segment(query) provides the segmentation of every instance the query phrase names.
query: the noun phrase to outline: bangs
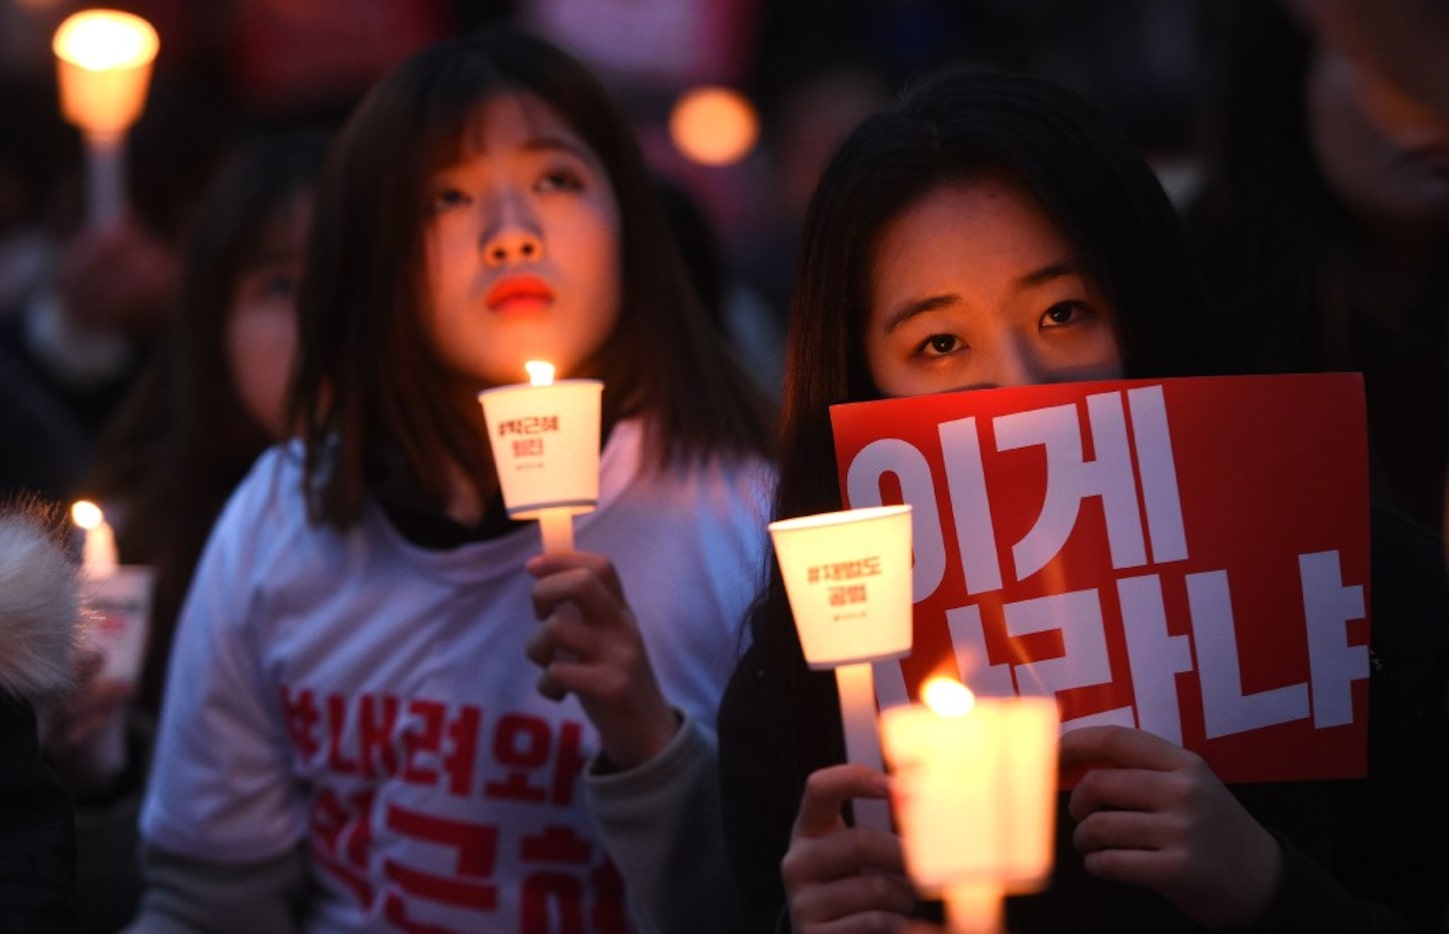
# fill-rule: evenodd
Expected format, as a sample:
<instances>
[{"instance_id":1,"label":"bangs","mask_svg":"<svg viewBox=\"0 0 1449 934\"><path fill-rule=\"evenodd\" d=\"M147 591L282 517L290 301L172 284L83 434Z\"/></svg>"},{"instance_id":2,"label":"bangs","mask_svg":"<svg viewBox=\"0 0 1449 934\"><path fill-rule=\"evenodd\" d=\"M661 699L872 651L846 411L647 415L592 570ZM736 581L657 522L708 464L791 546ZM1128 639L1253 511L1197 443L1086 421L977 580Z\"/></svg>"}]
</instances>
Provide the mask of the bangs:
<instances>
[{"instance_id":1,"label":"bangs","mask_svg":"<svg viewBox=\"0 0 1449 934\"><path fill-rule=\"evenodd\" d=\"M421 90L415 136L421 166L428 175L456 165L467 157L479 114L488 102L499 96L527 91L525 83L506 73L489 56L475 55L458 57L451 66L438 74L435 81Z\"/></svg>"}]
</instances>

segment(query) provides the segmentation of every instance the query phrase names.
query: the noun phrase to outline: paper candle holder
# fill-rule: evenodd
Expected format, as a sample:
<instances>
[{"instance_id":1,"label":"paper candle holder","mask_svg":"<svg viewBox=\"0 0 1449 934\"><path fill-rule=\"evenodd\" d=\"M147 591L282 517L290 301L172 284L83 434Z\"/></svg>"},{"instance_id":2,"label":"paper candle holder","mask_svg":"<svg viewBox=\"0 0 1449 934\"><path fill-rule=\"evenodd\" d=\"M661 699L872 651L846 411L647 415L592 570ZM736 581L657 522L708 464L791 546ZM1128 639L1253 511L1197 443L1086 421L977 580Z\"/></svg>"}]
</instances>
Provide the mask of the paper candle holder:
<instances>
[{"instance_id":1,"label":"paper candle holder","mask_svg":"<svg viewBox=\"0 0 1449 934\"><path fill-rule=\"evenodd\" d=\"M154 578L154 568L138 565L120 565L98 576L81 575L81 588L85 609L83 643L101 652L103 659L98 679L135 685L139 679L149 635Z\"/></svg>"},{"instance_id":2,"label":"paper candle holder","mask_svg":"<svg viewBox=\"0 0 1449 934\"><path fill-rule=\"evenodd\" d=\"M846 510L772 522L769 529L805 657L810 667L817 670L902 657L910 653L912 642L911 506L897 505Z\"/></svg>"},{"instance_id":3,"label":"paper candle holder","mask_svg":"<svg viewBox=\"0 0 1449 934\"><path fill-rule=\"evenodd\" d=\"M602 380L569 379L541 386L513 385L485 390L479 393L506 510L513 519L538 519L545 513L573 515L592 511L598 502Z\"/></svg>"},{"instance_id":4,"label":"paper candle holder","mask_svg":"<svg viewBox=\"0 0 1449 934\"><path fill-rule=\"evenodd\" d=\"M966 887L1015 894L1041 890L1049 880L1053 858L1059 716L1055 699L1048 697L983 697L965 714L941 714L920 703L883 710L880 723L883 752L893 771L893 804L902 838L907 871L914 884L927 895L941 895Z\"/></svg>"}]
</instances>

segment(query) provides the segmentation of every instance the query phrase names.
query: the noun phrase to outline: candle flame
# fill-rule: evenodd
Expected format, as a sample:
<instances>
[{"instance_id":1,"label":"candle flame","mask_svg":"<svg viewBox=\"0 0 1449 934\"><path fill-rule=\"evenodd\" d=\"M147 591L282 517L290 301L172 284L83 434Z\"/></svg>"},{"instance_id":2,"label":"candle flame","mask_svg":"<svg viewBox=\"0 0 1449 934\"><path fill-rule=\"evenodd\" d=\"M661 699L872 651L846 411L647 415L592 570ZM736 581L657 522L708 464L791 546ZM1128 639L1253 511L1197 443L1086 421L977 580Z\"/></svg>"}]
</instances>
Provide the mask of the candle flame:
<instances>
[{"instance_id":1,"label":"candle flame","mask_svg":"<svg viewBox=\"0 0 1449 934\"><path fill-rule=\"evenodd\" d=\"M551 363L536 360L527 362L523 365L529 376L531 386L547 386L553 384L555 368Z\"/></svg>"},{"instance_id":2,"label":"candle flame","mask_svg":"<svg viewBox=\"0 0 1449 934\"><path fill-rule=\"evenodd\" d=\"M95 503L85 500L79 500L74 503L71 510L71 516L76 525L83 529L90 530L98 527L103 522L103 515L101 510Z\"/></svg>"},{"instance_id":3,"label":"candle flame","mask_svg":"<svg viewBox=\"0 0 1449 934\"><path fill-rule=\"evenodd\" d=\"M55 55L82 68L95 71L132 68L151 62L159 50L159 38L150 23L138 16L120 11L95 9L79 12L67 18L54 33L52 47Z\"/></svg>"},{"instance_id":4,"label":"candle flame","mask_svg":"<svg viewBox=\"0 0 1449 934\"><path fill-rule=\"evenodd\" d=\"M924 704L940 716L964 716L970 713L975 704L974 693L961 682L945 677L934 677L925 682L921 690L921 698Z\"/></svg>"}]
</instances>

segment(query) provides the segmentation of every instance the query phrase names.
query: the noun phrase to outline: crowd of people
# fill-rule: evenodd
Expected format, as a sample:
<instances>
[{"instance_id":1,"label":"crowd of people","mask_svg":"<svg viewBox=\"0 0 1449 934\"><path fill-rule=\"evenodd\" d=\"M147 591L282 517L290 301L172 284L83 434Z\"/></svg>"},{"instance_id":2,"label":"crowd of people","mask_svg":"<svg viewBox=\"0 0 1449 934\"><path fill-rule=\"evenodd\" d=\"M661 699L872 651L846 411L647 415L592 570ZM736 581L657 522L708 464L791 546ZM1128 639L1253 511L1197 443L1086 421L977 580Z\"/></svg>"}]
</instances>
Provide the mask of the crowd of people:
<instances>
[{"instance_id":1,"label":"crowd of people","mask_svg":"<svg viewBox=\"0 0 1449 934\"><path fill-rule=\"evenodd\" d=\"M1196 753L1143 729L1098 725L1065 731L1052 879L1044 891L1006 899L1009 931L1449 931L1449 550L1449 87L1428 60L1449 45L1449 15L1420 0L1220 0L1211 12L1199 184L1170 198L1143 147L1087 96L1039 75L962 61L913 75L833 141L801 207L778 382L757 348L730 339L722 301L726 261L701 207L652 167L636 126L603 75L557 44L504 21L435 38L378 76L335 119L249 132L226 144L185 222L159 226L135 214L73 235L50 274L15 288L0 324L4 507L0 528L0 871L0 928L30 931L818 931L935 929L942 907L912 886L897 833L855 821L851 800L891 796L890 774L846 761L835 680L806 665L766 524L844 507L829 413L842 403L1065 382L1265 373L1362 372L1367 405L1372 582L1367 770L1360 779L1228 784ZM603 384L598 503L573 521L575 545L546 554L538 523L509 515L478 394L523 381L533 359ZM84 636L86 592L61 502L94 499L115 527L122 561L155 569L147 650L135 684L109 680Z\"/></svg>"}]
</instances>

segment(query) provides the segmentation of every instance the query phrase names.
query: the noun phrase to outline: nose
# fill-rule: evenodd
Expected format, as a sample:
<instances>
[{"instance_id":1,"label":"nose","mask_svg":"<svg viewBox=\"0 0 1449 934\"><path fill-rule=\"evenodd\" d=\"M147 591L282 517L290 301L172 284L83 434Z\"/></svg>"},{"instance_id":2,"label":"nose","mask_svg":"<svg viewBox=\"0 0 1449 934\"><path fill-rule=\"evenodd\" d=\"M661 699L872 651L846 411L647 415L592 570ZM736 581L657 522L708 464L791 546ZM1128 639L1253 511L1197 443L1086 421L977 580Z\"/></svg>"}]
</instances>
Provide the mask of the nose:
<instances>
[{"instance_id":1,"label":"nose","mask_svg":"<svg viewBox=\"0 0 1449 934\"><path fill-rule=\"evenodd\" d=\"M501 266L515 263L536 261L542 257L543 243L539 227L526 206L519 203L519 199L510 197L499 197L491 207L491 216L485 226L481 245L485 262L492 266Z\"/></svg>"},{"instance_id":2,"label":"nose","mask_svg":"<svg viewBox=\"0 0 1449 934\"><path fill-rule=\"evenodd\" d=\"M978 356L985 385L994 388L1005 388L1039 384L1047 381L1048 374L1031 346L1017 335L1003 335L1001 339L989 344L989 353Z\"/></svg>"}]
</instances>

